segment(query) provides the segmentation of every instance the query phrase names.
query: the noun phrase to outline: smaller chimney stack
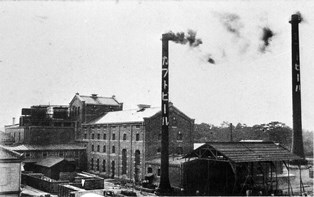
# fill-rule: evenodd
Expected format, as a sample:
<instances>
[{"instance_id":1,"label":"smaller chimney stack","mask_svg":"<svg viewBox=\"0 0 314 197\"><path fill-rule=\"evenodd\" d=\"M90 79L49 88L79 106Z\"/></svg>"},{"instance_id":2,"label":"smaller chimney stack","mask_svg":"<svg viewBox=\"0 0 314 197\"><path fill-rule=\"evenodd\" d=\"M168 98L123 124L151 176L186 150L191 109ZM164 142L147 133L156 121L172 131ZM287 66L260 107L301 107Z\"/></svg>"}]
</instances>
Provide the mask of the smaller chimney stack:
<instances>
[{"instance_id":1,"label":"smaller chimney stack","mask_svg":"<svg viewBox=\"0 0 314 197\"><path fill-rule=\"evenodd\" d=\"M92 98L97 98L97 94L91 94Z\"/></svg>"},{"instance_id":2,"label":"smaller chimney stack","mask_svg":"<svg viewBox=\"0 0 314 197\"><path fill-rule=\"evenodd\" d=\"M13 117L12 119L12 123L14 126L15 122L15 117Z\"/></svg>"}]
</instances>

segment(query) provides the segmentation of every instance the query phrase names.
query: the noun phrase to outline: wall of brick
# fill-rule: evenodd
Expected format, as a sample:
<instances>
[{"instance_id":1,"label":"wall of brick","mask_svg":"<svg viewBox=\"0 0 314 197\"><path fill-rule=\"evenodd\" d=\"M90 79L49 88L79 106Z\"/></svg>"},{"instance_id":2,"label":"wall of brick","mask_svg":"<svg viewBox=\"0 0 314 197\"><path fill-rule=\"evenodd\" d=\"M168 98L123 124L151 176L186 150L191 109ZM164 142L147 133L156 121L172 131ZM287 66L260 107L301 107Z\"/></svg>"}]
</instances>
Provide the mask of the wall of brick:
<instances>
[{"instance_id":1,"label":"wall of brick","mask_svg":"<svg viewBox=\"0 0 314 197\"><path fill-rule=\"evenodd\" d=\"M169 155L177 155L177 148L182 146L183 152L182 154L186 154L193 150L193 140L194 120L188 118L180 112L174 109L175 108L170 108L169 119L170 119L169 126ZM145 141L146 153L145 152L146 161L160 156L160 154L156 149L161 148L161 114L157 114L157 115L149 119L145 119L146 130L145 135ZM178 135L180 131L182 135L182 140L178 140Z\"/></svg>"},{"instance_id":2,"label":"wall of brick","mask_svg":"<svg viewBox=\"0 0 314 197\"><path fill-rule=\"evenodd\" d=\"M140 153L140 168L138 177L142 178L142 170L144 169L143 154L143 128L142 123L129 123L125 124L101 125L93 125L83 126L83 136L88 139L83 139L88 142L88 150L87 148L88 156L89 170L103 175L108 177L112 176L112 161L115 161L114 177L119 178L125 177L130 180L134 179L135 167L135 152L137 149ZM126 174L122 174L122 150L126 148ZM104 159L106 162L106 172L103 168L103 163ZM97 168L97 159L99 159L99 171ZM106 147L106 152L102 151L104 146ZM93 158L93 168L91 165L91 161ZM115 139L113 139L113 134L115 135ZM94 147L94 151L92 151L92 146ZM113 154L113 145L115 150ZM106 135L106 139L104 139L104 135ZM100 147L98 152L98 146Z\"/></svg>"}]
</instances>

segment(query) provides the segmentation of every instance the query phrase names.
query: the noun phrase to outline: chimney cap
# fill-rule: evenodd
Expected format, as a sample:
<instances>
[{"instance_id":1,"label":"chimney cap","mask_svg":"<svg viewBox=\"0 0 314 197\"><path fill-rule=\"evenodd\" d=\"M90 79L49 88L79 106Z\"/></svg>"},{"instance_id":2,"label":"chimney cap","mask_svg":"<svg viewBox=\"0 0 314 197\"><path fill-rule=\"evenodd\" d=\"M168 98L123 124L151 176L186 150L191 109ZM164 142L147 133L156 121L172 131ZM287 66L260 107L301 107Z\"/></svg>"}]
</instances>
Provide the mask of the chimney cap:
<instances>
[{"instance_id":1,"label":"chimney cap","mask_svg":"<svg viewBox=\"0 0 314 197\"><path fill-rule=\"evenodd\" d=\"M301 16L299 15L301 14L295 14L291 15L291 21L290 19L289 23L300 23L302 20Z\"/></svg>"},{"instance_id":2,"label":"chimney cap","mask_svg":"<svg viewBox=\"0 0 314 197\"><path fill-rule=\"evenodd\" d=\"M97 97L98 94L91 94L92 97Z\"/></svg>"}]
</instances>

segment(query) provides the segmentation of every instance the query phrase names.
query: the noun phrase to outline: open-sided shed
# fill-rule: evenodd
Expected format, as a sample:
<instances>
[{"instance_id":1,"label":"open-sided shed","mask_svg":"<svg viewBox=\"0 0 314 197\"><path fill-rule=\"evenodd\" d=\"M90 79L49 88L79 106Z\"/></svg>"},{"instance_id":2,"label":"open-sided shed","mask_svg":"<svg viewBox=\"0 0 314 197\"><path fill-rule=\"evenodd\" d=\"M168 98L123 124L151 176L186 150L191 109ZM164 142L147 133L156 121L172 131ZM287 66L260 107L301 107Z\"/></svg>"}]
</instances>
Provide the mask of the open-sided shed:
<instances>
[{"instance_id":1,"label":"open-sided shed","mask_svg":"<svg viewBox=\"0 0 314 197\"><path fill-rule=\"evenodd\" d=\"M188 194L223 195L243 195L247 191L251 191L256 194L268 195L271 193L278 193L278 184L277 177L278 167L287 162L293 160L300 160L301 158L293 154L285 148L272 142L208 142L183 157L189 160L192 158L198 158L184 163L184 189Z\"/></svg>"}]
</instances>

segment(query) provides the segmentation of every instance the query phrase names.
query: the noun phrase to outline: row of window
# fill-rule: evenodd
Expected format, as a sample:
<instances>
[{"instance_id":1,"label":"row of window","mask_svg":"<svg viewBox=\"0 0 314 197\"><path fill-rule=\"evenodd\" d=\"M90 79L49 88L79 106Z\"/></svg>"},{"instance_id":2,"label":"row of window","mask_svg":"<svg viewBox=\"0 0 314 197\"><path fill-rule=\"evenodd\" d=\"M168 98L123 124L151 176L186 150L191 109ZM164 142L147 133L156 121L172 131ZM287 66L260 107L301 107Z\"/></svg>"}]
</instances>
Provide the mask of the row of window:
<instances>
[{"instance_id":1,"label":"row of window","mask_svg":"<svg viewBox=\"0 0 314 197\"><path fill-rule=\"evenodd\" d=\"M106 126L108 125L94 125L96 126L85 127L83 128L84 130L97 128L98 129L102 129L100 128L105 129L109 128ZM127 128L131 126L128 125L123 125L119 127ZM120 126L116 126L112 125L114 126L110 126L111 129L116 129L116 128ZM138 129L142 126L140 125L134 125L135 128Z\"/></svg>"},{"instance_id":2,"label":"row of window","mask_svg":"<svg viewBox=\"0 0 314 197\"><path fill-rule=\"evenodd\" d=\"M140 139L140 135L141 134L137 133L135 138L137 138L134 140L139 141ZM127 134L124 133L122 138L124 141L127 140ZM113 133L111 139L112 140L116 140L116 136L115 133ZM103 135L103 138L102 139L105 140L107 139L107 136L105 132ZM91 139L95 139L95 135L93 132L91 135ZM97 139L101 139L101 135L101 134L98 133L97 135ZM87 137L87 133L84 133L84 139L88 139Z\"/></svg>"},{"instance_id":3,"label":"row of window","mask_svg":"<svg viewBox=\"0 0 314 197\"><path fill-rule=\"evenodd\" d=\"M65 152L61 151L62 152L43 152L41 153L42 157L53 156L57 156L61 157L66 156L76 156L76 158L79 154L79 152L78 151L68 152L69 151ZM35 155L29 152L25 152L24 154L26 158L28 158L32 156L40 156L37 154Z\"/></svg>"}]
</instances>

